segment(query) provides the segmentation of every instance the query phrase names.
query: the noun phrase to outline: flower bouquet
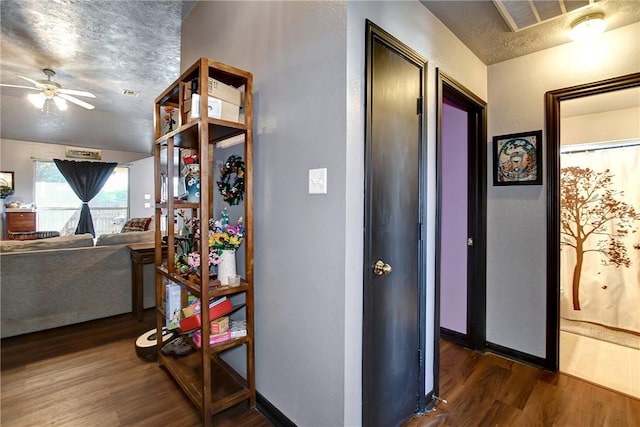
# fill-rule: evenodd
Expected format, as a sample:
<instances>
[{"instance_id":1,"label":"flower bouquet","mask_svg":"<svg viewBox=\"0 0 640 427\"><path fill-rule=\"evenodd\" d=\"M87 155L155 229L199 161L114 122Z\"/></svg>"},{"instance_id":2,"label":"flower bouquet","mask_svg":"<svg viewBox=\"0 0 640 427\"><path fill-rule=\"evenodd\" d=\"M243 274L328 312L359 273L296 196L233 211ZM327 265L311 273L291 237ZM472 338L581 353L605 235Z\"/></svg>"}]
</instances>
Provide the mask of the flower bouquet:
<instances>
[{"instance_id":1,"label":"flower bouquet","mask_svg":"<svg viewBox=\"0 0 640 427\"><path fill-rule=\"evenodd\" d=\"M175 256L175 267L179 274L188 277L192 275L200 277L201 273L201 258L198 250L198 246L200 239L199 219L196 217L186 217L184 210L178 210L177 215L182 219L183 225L176 238L177 250ZM218 265L221 261L219 254L211 248L209 251L208 259L209 265Z\"/></svg>"},{"instance_id":2,"label":"flower bouquet","mask_svg":"<svg viewBox=\"0 0 640 427\"><path fill-rule=\"evenodd\" d=\"M175 256L175 266L178 273L186 277L195 279L201 277L201 255L198 251L200 239L200 220L195 217L187 217L184 210L180 210L176 213L182 220L183 225L175 239L177 244L177 250ZM233 225L229 225L228 213L225 207L221 214L221 219L215 220L211 218L208 222L208 266L219 266L223 261L223 256L230 251L235 258L235 252L245 239L245 230L242 217ZM234 270L232 275L236 275ZM235 270L235 264L232 269Z\"/></svg>"},{"instance_id":3,"label":"flower bouquet","mask_svg":"<svg viewBox=\"0 0 640 427\"><path fill-rule=\"evenodd\" d=\"M222 218L218 220L209 219L209 247L216 249L220 255L222 250L237 250L243 242L245 235L245 230L242 217L240 217L235 225L229 225L229 219L226 207L221 214Z\"/></svg>"},{"instance_id":4,"label":"flower bouquet","mask_svg":"<svg viewBox=\"0 0 640 427\"><path fill-rule=\"evenodd\" d=\"M235 225L229 225L228 213L226 207L222 212L222 218L218 220L209 220L209 247L216 251L221 260L217 268L217 276L221 284L227 286L238 286L240 283L240 279L237 275L235 253L245 238L245 230L242 218L241 216Z\"/></svg>"}]
</instances>

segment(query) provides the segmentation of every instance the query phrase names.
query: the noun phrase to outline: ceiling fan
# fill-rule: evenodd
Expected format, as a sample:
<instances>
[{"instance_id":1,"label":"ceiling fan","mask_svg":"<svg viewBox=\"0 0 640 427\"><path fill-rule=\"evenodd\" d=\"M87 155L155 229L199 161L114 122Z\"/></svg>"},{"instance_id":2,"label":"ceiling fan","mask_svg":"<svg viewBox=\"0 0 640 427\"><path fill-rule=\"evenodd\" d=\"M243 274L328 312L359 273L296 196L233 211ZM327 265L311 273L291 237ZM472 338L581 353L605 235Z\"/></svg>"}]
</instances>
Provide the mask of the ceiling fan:
<instances>
[{"instance_id":1,"label":"ceiling fan","mask_svg":"<svg viewBox=\"0 0 640 427\"><path fill-rule=\"evenodd\" d=\"M36 80L20 75L17 76L33 84L36 87L6 84L0 84L0 86L18 88L39 91L39 93L35 93L28 95L29 101L37 108L41 109L48 113L49 104L53 101L59 110L67 110L67 101L88 109L94 109L94 106L75 97L77 96L95 98L95 95L86 91L67 89L63 89L59 83L50 80L56 74L52 69L46 68L41 71L47 76L47 80Z\"/></svg>"}]
</instances>

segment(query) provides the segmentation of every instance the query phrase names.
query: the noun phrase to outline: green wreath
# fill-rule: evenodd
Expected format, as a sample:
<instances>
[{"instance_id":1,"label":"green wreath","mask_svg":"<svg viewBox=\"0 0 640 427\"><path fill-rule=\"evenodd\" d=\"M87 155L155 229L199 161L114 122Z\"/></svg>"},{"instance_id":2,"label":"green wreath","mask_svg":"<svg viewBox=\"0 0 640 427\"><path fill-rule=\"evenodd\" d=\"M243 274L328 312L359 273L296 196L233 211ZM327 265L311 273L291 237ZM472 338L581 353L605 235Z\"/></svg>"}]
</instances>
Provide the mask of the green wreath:
<instances>
[{"instance_id":1,"label":"green wreath","mask_svg":"<svg viewBox=\"0 0 640 427\"><path fill-rule=\"evenodd\" d=\"M243 199L245 187L244 175L245 171L245 164L240 155L230 155L220 170L221 175L220 180L216 182L220 193L223 197L223 200L232 205L238 205ZM231 176L235 174L232 185L230 182Z\"/></svg>"}]
</instances>

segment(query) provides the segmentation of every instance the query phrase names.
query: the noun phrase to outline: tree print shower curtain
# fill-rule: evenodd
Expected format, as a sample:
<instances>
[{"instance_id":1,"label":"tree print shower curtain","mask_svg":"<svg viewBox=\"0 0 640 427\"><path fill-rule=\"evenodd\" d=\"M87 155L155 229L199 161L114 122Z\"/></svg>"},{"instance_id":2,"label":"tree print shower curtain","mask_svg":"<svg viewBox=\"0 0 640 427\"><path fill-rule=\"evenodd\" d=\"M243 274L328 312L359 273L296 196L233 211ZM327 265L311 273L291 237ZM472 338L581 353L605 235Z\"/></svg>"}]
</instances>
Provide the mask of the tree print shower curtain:
<instances>
[{"instance_id":1,"label":"tree print shower curtain","mask_svg":"<svg viewBox=\"0 0 640 427\"><path fill-rule=\"evenodd\" d=\"M561 318L589 322L640 334L640 145L626 147L561 154L561 287L560 308Z\"/></svg>"}]
</instances>

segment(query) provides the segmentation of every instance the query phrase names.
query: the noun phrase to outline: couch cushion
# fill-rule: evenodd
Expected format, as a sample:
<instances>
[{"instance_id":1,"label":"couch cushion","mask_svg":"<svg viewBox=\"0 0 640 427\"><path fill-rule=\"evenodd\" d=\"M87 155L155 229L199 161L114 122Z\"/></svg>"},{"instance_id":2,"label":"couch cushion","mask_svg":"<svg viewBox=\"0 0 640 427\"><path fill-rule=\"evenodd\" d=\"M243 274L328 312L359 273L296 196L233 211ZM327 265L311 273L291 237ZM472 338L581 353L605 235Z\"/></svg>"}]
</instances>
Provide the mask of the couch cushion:
<instances>
[{"instance_id":1,"label":"couch cushion","mask_svg":"<svg viewBox=\"0 0 640 427\"><path fill-rule=\"evenodd\" d=\"M145 217L143 218L132 218L126 221L121 231L121 233L137 231L144 231L148 230L149 225L151 221L151 217Z\"/></svg>"},{"instance_id":2,"label":"couch cushion","mask_svg":"<svg viewBox=\"0 0 640 427\"><path fill-rule=\"evenodd\" d=\"M138 231L123 233L104 234L99 236L96 241L96 246L101 246L147 242L153 242L155 238L155 230L149 230L147 231Z\"/></svg>"},{"instance_id":3,"label":"couch cushion","mask_svg":"<svg viewBox=\"0 0 640 427\"><path fill-rule=\"evenodd\" d=\"M60 237L60 233L57 231L31 231L27 232L9 232L8 235L9 239L26 239L24 240L33 239L43 239L47 238Z\"/></svg>"},{"instance_id":4,"label":"couch cushion","mask_svg":"<svg viewBox=\"0 0 640 427\"><path fill-rule=\"evenodd\" d=\"M60 249L90 247L94 246L93 237L90 233L79 235L75 235L36 240L14 241L15 240L0 241L0 252L6 253L11 252L23 252L54 249Z\"/></svg>"}]
</instances>

